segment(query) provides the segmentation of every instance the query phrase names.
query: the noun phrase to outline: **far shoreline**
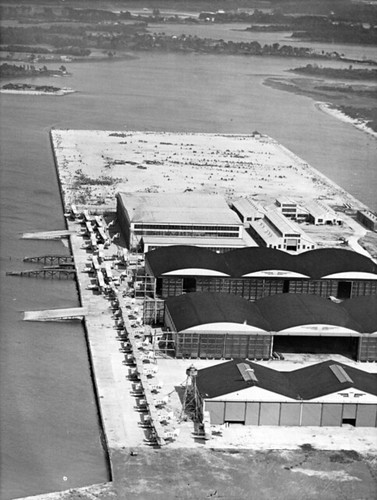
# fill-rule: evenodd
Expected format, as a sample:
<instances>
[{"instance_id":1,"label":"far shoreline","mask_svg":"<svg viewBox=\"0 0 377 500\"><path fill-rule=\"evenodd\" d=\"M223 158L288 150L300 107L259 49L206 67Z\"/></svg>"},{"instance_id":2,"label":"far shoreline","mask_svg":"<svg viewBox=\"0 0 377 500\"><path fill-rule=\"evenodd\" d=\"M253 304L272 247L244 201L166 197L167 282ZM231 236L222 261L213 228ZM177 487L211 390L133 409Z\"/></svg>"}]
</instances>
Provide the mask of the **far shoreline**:
<instances>
[{"instance_id":1,"label":"far shoreline","mask_svg":"<svg viewBox=\"0 0 377 500\"><path fill-rule=\"evenodd\" d=\"M67 90L61 89L59 91L53 92L48 92L33 90L16 90L0 89L0 93L2 94L23 95L45 96L62 96L74 93L78 92L77 91L72 89Z\"/></svg>"},{"instance_id":2,"label":"far shoreline","mask_svg":"<svg viewBox=\"0 0 377 500\"><path fill-rule=\"evenodd\" d=\"M364 120L353 118L345 113L341 110L335 105L329 102L323 102L319 101L315 103L315 107L321 111L339 120L352 125L361 131L366 133L370 135L375 138L377 138L377 132L368 126L368 121Z\"/></svg>"},{"instance_id":3,"label":"far shoreline","mask_svg":"<svg viewBox=\"0 0 377 500\"><path fill-rule=\"evenodd\" d=\"M377 139L377 131L370 127L368 119L354 118L343 111L342 112L341 106L327 100L321 98L320 93L311 92L301 88L290 79L284 79L266 78L262 84L274 89L288 92L310 98L314 100L316 109L329 115L343 122L351 125L363 132Z\"/></svg>"}]
</instances>

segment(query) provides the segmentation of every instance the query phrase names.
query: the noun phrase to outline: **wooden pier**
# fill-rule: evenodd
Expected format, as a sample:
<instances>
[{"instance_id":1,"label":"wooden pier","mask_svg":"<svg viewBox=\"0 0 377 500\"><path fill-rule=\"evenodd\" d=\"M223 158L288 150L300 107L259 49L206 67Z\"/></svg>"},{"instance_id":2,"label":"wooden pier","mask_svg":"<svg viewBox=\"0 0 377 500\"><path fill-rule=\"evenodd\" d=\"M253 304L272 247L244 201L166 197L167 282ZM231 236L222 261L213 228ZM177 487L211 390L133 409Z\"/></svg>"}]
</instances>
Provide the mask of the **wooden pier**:
<instances>
[{"instance_id":1,"label":"wooden pier","mask_svg":"<svg viewBox=\"0 0 377 500\"><path fill-rule=\"evenodd\" d=\"M63 280L74 279L76 276L76 269L72 268L54 268L46 267L46 268L34 270L14 271L6 272L6 276L11 276L26 277L42 279L56 279Z\"/></svg>"},{"instance_id":2,"label":"wooden pier","mask_svg":"<svg viewBox=\"0 0 377 500\"><path fill-rule=\"evenodd\" d=\"M46 255L42 256L38 256L26 257L22 260L25 262L48 265L57 267L58 266L69 264L73 265L74 261L73 257L69 255Z\"/></svg>"},{"instance_id":3,"label":"wooden pier","mask_svg":"<svg viewBox=\"0 0 377 500\"><path fill-rule=\"evenodd\" d=\"M66 230L55 230L55 231L33 232L29 233L25 233L22 235L22 239L30 239L53 240L57 240L59 239L68 237L75 233L74 231Z\"/></svg>"},{"instance_id":4,"label":"wooden pier","mask_svg":"<svg viewBox=\"0 0 377 500\"><path fill-rule=\"evenodd\" d=\"M39 311L25 311L23 320L28 321L51 321L70 320L77 319L82 320L87 313L87 309L84 307L77 307L79 308L58 309Z\"/></svg>"}]
</instances>

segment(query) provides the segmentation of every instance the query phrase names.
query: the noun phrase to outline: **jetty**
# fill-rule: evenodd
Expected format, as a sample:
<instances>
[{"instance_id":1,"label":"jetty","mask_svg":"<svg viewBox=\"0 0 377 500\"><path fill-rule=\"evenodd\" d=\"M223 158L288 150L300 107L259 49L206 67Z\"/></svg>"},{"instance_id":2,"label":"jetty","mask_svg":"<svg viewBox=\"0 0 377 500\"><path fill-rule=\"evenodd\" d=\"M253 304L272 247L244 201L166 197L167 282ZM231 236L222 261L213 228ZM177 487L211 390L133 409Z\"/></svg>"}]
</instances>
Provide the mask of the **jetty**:
<instances>
[{"instance_id":1,"label":"jetty","mask_svg":"<svg viewBox=\"0 0 377 500\"><path fill-rule=\"evenodd\" d=\"M70 236L75 232L68 230L55 230L53 231L35 232L25 233L22 235L22 239L30 239L51 240L57 240L63 238L65 238Z\"/></svg>"},{"instance_id":2,"label":"jetty","mask_svg":"<svg viewBox=\"0 0 377 500\"><path fill-rule=\"evenodd\" d=\"M64 320L83 319L87 313L87 309L84 307L75 307L77 308L57 309L37 311L25 311L23 321L57 321Z\"/></svg>"},{"instance_id":3,"label":"jetty","mask_svg":"<svg viewBox=\"0 0 377 500\"><path fill-rule=\"evenodd\" d=\"M42 256L30 256L24 257L23 261L25 262L32 263L48 265L53 266L58 266L70 264L73 265L74 261L73 256L69 255L46 255Z\"/></svg>"},{"instance_id":4,"label":"jetty","mask_svg":"<svg viewBox=\"0 0 377 500\"><path fill-rule=\"evenodd\" d=\"M42 269L29 270L19 271L12 271L6 272L6 276L10 276L25 277L43 279L56 279L63 280L74 279L76 276L76 269L67 267L45 267Z\"/></svg>"}]
</instances>

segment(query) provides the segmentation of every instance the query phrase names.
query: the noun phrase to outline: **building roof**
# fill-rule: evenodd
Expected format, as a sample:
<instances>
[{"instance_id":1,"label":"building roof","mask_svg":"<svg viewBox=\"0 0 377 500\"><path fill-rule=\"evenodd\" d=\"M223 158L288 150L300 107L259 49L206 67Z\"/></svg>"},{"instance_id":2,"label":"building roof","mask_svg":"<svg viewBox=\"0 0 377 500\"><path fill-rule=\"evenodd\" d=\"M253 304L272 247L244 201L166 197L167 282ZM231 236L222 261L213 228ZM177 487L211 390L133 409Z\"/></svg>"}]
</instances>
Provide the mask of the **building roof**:
<instances>
[{"instance_id":1,"label":"building roof","mask_svg":"<svg viewBox=\"0 0 377 500\"><path fill-rule=\"evenodd\" d=\"M254 201L247 198L240 198L232 202L234 208L236 208L242 215L247 216L251 214L256 215L254 214L258 214L262 216L265 212L265 211L262 206L257 203Z\"/></svg>"},{"instance_id":2,"label":"building roof","mask_svg":"<svg viewBox=\"0 0 377 500\"><path fill-rule=\"evenodd\" d=\"M277 198L276 199L276 203L283 205L297 206L297 202L294 200L286 196L281 196Z\"/></svg>"},{"instance_id":3,"label":"building roof","mask_svg":"<svg viewBox=\"0 0 377 500\"><path fill-rule=\"evenodd\" d=\"M252 246L253 242L256 245L252 238L247 235L245 232L243 238L224 238L215 236L211 238L186 236L179 237L175 236L157 236L143 235L138 238L143 241L145 245L161 247L178 246L186 246L208 248L223 248L236 249L243 248L247 246Z\"/></svg>"},{"instance_id":4,"label":"building roof","mask_svg":"<svg viewBox=\"0 0 377 500\"><path fill-rule=\"evenodd\" d=\"M305 207L311 215L318 218L321 217L326 217L326 215L334 219L339 219L339 218L335 212L335 211L325 204L319 201L315 201L313 200L305 203Z\"/></svg>"},{"instance_id":5,"label":"building roof","mask_svg":"<svg viewBox=\"0 0 377 500\"><path fill-rule=\"evenodd\" d=\"M262 238L265 243L269 245L278 246L281 242L281 237L279 233L270 225L266 219L257 219L249 222L250 229L257 233L260 238Z\"/></svg>"},{"instance_id":6,"label":"building roof","mask_svg":"<svg viewBox=\"0 0 377 500\"><path fill-rule=\"evenodd\" d=\"M233 360L228 362L199 370L197 378L197 386L202 397L210 399L240 391L255 386L297 400L310 400L352 388L377 396L377 374L366 372L345 364L330 360L288 372L281 372L247 360ZM245 381L236 366L241 362L247 364L254 372L256 380ZM341 382L330 367L339 366L344 371L351 381Z\"/></svg>"},{"instance_id":7,"label":"building roof","mask_svg":"<svg viewBox=\"0 0 377 500\"><path fill-rule=\"evenodd\" d=\"M296 272L301 272L297 268L296 262L294 256L285 252L270 248L258 247L248 247L248 248L231 251L223 255L223 259L227 265L228 271L232 277L241 277L248 274L260 271L280 270Z\"/></svg>"},{"instance_id":8,"label":"building roof","mask_svg":"<svg viewBox=\"0 0 377 500\"><path fill-rule=\"evenodd\" d=\"M355 297L355 298L346 300L340 304L361 326L364 332L371 333L377 332L377 295L372 295L368 296Z\"/></svg>"},{"instance_id":9,"label":"building roof","mask_svg":"<svg viewBox=\"0 0 377 500\"><path fill-rule=\"evenodd\" d=\"M211 323L234 323L245 324L269 332L283 332L288 329L313 325L328 325L338 327L326 331L328 335L339 336L339 330L345 330L351 333L374 333L377 329L377 316L374 312L376 301L365 301L365 306L361 312L354 312L358 309L351 302L358 299L350 299L346 307L316 295L300 294L278 294L260 299L253 303L245 299L232 294L201 292L196 292L167 298L165 303L175 326L178 332L186 329ZM369 319L359 323L361 315L369 315ZM313 330L312 334L319 334L319 328ZM219 332L223 331L225 327L221 326Z\"/></svg>"},{"instance_id":10,"label":"building roof","mask_svg":"<svg viewBox=\"0 0 377 500\"><path fill-rule=\"evenodd\" d=\"M197 268L220 272L228 275L228 269L222 257L222 254L218 254L212 251L194 246L173 246L163 247L146 253L146 263L153 272L154 276L159 276L163 274L178 270Z\"/></svg>"},{"instance_id":11,"label":"building roof","mask_svg":"<svg viewBox=\"0 0 377 500\"><path fill-rule=\"evenodd\" d=\"M267 222L273 224L283 235L288 234L296 234L300 235L304 233L300 226L286 217L279 211L276 209L269 209L265 217Z\"/></svg>"},{"instance_id":12,"label":"building roof","mask_svg":"<svg viewBox=\"0 0 377 500\"><path fill-rule=\"evenodd\" d=\"M176 328L178 332L195 326L199 326L204 324L219 323L231 323L246 324L264 330L268 331L269 325L267 321L261 315L258 308L255 304L235 295L222 293L198 292L175 297L170 297L166 299L165 303Z\"/></svg>"},{"instance_id":13,"label":"building roof","mask_svg":"<svg viewBox=\"0 0 377 500\"><path fill-rule=\"evenodd\" d=\"M315 279L319 279L329 275L348 272L361 273L368 273L377 277L377 264L367 257L353 251L335 248L311 250L298 255L292 255L280 250L261 247L245 247L218 255L209 250L203 249L201 256L203 267L210 269L221 270L233 278L241 277L253 273L276 270L287 271ZM197 253L194 246L173 246L146 253L146 261L149 262L151 272L157 277L162 275L166 272L173 270L172 263L174 262L175 269L196 268Z\"/></svg>"},{"instance_id":14,"label":"building roof","mask_svg":"<svg viewBox=\"0 0 377 500\"><path fill-rule=\"evenodd\" d=\"M127 211L131 222L136 223L177 224L190 224L231 225L241 226L242 224L235 212L230 209L224 198L218 195L212 195L193 193L117 193L118 197Z\"/></svg>"},{"instance_id":15,"label":"building roof","mask_svg":"<svg viewBox=\"0 0 377 500\"><path fill-rule=\"evenodd\" d=\"M270 326L270 331L278 332L293 327L307 325L332 325L363 333L362 327L348 312L345 308L339 307L340 305L317 295L301 294L277 294L260 299L255 302L261 312L262 316L268 319Z\"/></svg>"},{"instance_id":16,"label":"building roof","mask_svg":"<svg viewBox=\"0 0 377 500\"><path fill-rule=\"evenodd\" d=\"M361 272L375 274L377 275L377 264L367 257L354 251L344 249L332 248L325 248L321 249L317 249L305 252L295 256L299 266L303 273L308 275L313 279L319 279L326 276L338 273L351 272Z\"/></svg>"}]
</instances>

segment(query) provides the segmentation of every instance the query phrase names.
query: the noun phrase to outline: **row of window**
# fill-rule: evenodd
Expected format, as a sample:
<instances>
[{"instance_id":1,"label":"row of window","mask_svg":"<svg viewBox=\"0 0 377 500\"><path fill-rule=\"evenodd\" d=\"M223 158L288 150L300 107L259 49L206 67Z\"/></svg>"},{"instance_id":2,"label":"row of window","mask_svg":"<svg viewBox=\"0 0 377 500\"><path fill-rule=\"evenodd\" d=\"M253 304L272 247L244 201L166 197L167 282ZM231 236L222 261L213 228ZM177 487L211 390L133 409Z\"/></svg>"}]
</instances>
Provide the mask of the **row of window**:
<instances>
[{"instance_id":1,"label":"row of window","mask_svg":"<svg viewBox=\"0 0 377 500\"><path fill-rule=\"evenodd\" d=\"M134 229L153 230L184 230L191 231L195 230L200 231L236 231L238 232L240 228L239 226L228 226L206 225L188 224L184 225L176 224L149 224L137 223L134 225Z\"/></svg>"},{"instance_id":2,"label":"row of window","mask_svg":"<svg viewBox=\"0 0 377 500\"><path fill-rule=\"evenodd\" d=\"M205 238L203 237L214 238L239 238L239 233L211 232L201 232L193 230L189 231L159 230L161 231L155 230L151 230L139 229L134 231L134 235L157 236L166 236L187 237L185 236L192 237L198 237Z\"/></svg>"}]
</instances>

